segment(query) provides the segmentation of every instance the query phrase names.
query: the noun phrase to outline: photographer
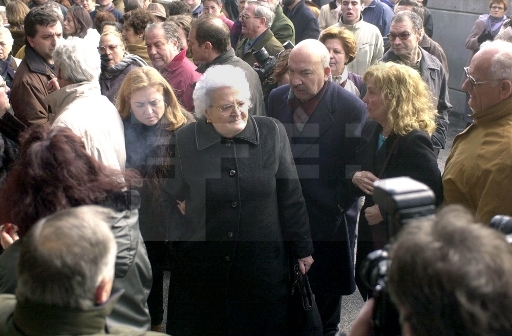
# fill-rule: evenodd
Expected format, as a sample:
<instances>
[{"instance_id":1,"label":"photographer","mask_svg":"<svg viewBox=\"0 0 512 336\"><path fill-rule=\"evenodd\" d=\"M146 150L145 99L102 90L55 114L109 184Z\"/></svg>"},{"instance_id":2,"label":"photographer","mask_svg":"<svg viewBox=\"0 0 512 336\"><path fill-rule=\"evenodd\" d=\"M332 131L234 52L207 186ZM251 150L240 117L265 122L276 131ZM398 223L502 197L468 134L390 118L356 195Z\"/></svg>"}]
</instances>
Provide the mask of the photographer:
<instances>
[{"instance_id":1,"label":"photographer","mask_svg":"<svg viewBox=\"0 0 512 336\"><path fill-rule=\"evenodd\" d=\"M391 298L399 310L402 329L402 335L487 335L510 335L512 331L512 248L501 233L475 222L473 216L462 207L453 205L445 208L439 212L436 219L421 219L404 226L390 250L391 264L389 271L388 287ZM371 324L374 303L372 299L365 304L353 326L349 336L372 335Z\"/></svg>"}]
</instances>

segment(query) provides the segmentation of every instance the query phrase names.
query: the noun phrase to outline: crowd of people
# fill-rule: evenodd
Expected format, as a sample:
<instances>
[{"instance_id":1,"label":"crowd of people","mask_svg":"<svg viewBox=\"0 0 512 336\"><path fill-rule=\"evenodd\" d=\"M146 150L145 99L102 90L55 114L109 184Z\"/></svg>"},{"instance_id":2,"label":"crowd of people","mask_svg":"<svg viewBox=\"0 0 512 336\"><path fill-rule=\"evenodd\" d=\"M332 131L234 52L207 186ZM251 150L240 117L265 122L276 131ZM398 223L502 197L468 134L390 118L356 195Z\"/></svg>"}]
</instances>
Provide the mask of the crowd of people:
<instances>
[{"instance_id":1,"label":"crowd of people","mask_svg":"<svg viewBox=\"0 0 512 336\"><path fill-rule=\"evenodd\" d=\"M0 28L0 238L4 250L0 255L0 335L80 334L263 335L291 335L290 295L295 267L308 276L325 336L339 335L342 297L358 291L366 302L351 335L370 335L374 293L359 276L366 254L390 244L389 292L400 313L403 335L502 335L512 331L512 309L506 287L512 275L505 263L512 258L512 249L500 234L484 227L494 215L512 215L512 208L505 202L512 187L509 131L512 121L512 29L506 15L508 0L489 0L490 13L479 17L465 45L472 53L462 88L468 93L468 128L455 139L443 174L437 164L438 153L445 148L451 106L448 93L448 62L442 47L433 40L433 20L424 0L335 0L323 6L304 0L178 0L161 4L142 0L35 0L29 3L13 0L6 5L7 26ZM435 206L461 204L442 210L437 219L424 219L397 233L390 230L392 217L372 199L377 180L406 176L431 188ZM166 313L164 317L164 271L171 271ZM499 301L499 308L477 309L473 294L486 308ZM503 264L484 265L498 254ZM475 259L463 255L474 246ZM473 283L460 284L471 275L477 277ZM416 289L402 290L414 281ZM481 287L487 281L491 294ZM261 58L263 47L270 58Z\"/></svg>"}]
</instances>

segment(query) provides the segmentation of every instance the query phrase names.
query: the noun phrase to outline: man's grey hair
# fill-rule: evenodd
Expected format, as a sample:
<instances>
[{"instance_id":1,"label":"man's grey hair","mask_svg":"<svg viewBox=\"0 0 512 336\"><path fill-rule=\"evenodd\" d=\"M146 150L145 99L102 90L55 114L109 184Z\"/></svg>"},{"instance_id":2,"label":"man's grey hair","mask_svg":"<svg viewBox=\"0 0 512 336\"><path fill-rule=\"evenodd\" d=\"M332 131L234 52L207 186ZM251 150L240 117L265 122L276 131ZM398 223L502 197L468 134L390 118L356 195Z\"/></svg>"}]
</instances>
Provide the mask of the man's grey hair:
<instances>
[{"instance_id":1,"label":"man's grey hair","mask_svg":"<svg viewBox=\"0 0 512 336\"><path fill-rule=\"evenodd\" d=\"M18 266L18 283L16 295L18 301L27 301L60 307L86 309L94 306L96 289L103 279L113 279L117 249L116 242L107 220L112 214L112 210L97 206L82 206L57 212L39 221L29 232L22 242Z\"/></svg>"},{"instance_id":2,"label":"man's grey hair","mask_svg":"<svg viewBox=\"0 0 512 336\"><path fill-rule=\"evenodd\" d=\"M392 19L391 24L396 23L401 23L407 20L407 18L411 21L413 25L413 29L418 30L422 30L423 28L423 21L421 17L417 14L411 11L402 11L395 14Z\"/></svg>"},{"instance_id":3,"label":"man's grey hair","mask_svg":"<svg viewBox=\"0 0 512 336\"><path fill-rule=\"evenodd\" d=\"M182 47L178 32L178 27L175 22L170 21L167 21L163 22L159 22L150 24L146 27L145 32L146 37L148 35L147 34L152 32L158 29L162 29L166 38L168 43L175 40L178 44L178 49L179 51Z\"/></svg>"},{"instance_id":4,"label":"man's grey hair","mask_svg":"<svg viewBox=\"0 0 512 336\"><path fill-rule=\"evenodd\" d=\"M202 117L204 113L212 104L213 92L220 88L229 87L236 88L239 92L241 97L246 103L248 107L252 106L250 88L245 73L241 68L230 65L216 65L208 68L206 71L196 84L193 94L193 98L195 109L195 115L198 117Z\"/></svg>"},{"instance_id":5,"label":"man's grey hair","mask_svg":"<svg viewBox=\"0 0 512 336\"><path fill-rule=\"evenodd\" d=\"M480 51L494 49L498 50L491 60L490 69L490 74L492 79L495 80L507 79L512 81L512 43L508 42L504 40L496 40L483 43L480 48ZM493 85L497 85L494 82Z\"/></svg>"},{"instance_id":6,"label":"man's grey hair","mask_svg":"<svg viewBox=\"0 0 512 336\"><path fill-rule=\"evenodd\" d=\"M58 68L60 77L65 80L75 83L90 82L97 81L101 72L101 62L95 45L88 39L81 39L77 37L71 37L67 39L59 42L53 54L53 58L56 68Z\"/></svg>"},{"instance_id":7,"label":"man's grey hair","mask_svg":"<svg viewBox=\"0 0 512 336\"><path fill-rule=\"evenodd\" d=\"M264 17L266 21L265 24L266 28L270 28L272 24L275 17L274 11L269 3L261 1L249 0L251 1L247 1L246 6L252 5L256 6L254 11L256 17Z\"/></svg>"}]
</instances>

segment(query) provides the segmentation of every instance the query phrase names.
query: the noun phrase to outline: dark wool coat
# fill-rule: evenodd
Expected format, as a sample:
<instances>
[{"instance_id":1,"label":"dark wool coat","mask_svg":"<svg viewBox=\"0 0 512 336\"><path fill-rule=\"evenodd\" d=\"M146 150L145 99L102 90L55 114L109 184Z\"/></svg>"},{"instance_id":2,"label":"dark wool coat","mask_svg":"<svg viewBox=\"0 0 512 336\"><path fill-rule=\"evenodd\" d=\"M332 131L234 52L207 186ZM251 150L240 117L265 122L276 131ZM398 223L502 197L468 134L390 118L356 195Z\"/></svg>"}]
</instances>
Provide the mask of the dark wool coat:
<instances>
[{"instance_id":1,"label":"dark wool coat","mask_svg":"<svg viewBox=\"0 0 512 336\"><path fill-rule=\"evenodd\" d=\"M318 39L320 34L319 25L317 17L313 13L306 5L304 0L302 0L291 10L284 6L284 13L290 20L293 24L295 29L295 45L306 39Z\"/></svg>"},{"instance_id":2,"label":"dark wool coat","mask_svg":"<svg viewBox=\"0 0 512 336\"><path fill-rule=\"evenodd\" d=\"M243 131L231 139L224 138L217 133L212 125L201 119L196 123L181 128L176 135L176 166L175 179L169 179L164 188L163 201L171 207L176 205L175 197L179 200L186 200L186 213L182 225L173 222L171 233L173 257L171 265L172 282L169 295L169 312L167 332L173 335L287 335L286 319L290 284L287 250L292 258L303 258L312 254L313 250L305 205L285 130L279 122L270 118L249 116L247 125Z\"/></svg>"},{"instance_id":3,"label":"dark wool coat","mask_svg":"<svg viewBox=\"0 0 512 336\"><path fill-rule=\"evenodd\" d=\"M355 151L367 113L365 105L358 97L332 82L326 82L325 93L300 134L295 136L293 114L288 104L289 84L279 87L271 92L267 114L279 120L286 125L307 208L315 252L313 256L315 263L308 274L314 294L331 295L349 295L355 290L353 262L353 254L350 248L347 221L356 222L357 212L352 216L346 212L358 198L351 196L351 181L346 175L345 170L355 163Z\"/></svg>"},{"instance_id":4,"label":"dark wool coat","mask_svg":"<svg viewBox=\"0 0 512 336\"><path fill-rule=\"evenodd\" d=\"M419 130L414 130L399 139L384 173L380 178L387 178L407 176L425 184L433 190L438 204L443 200L441 175L430 137L426 132ZM361 171L369 171L378 177L388 154L397 136L393 133L386 139L377 152L377 145L382 126L373 121L368 121L363 129L361 142L357 149L356 156ZM386 221L370 226L364 215L367 208L375 204L370 195L366 195L364 205L360 213L358 236L358 247L356 273L356 280L363 295L364 289L362 290L358 271L361 263L368 253L385 245L386 241ZM359 195L364 195L356 186Z\"/></svg>"}]
</instances>

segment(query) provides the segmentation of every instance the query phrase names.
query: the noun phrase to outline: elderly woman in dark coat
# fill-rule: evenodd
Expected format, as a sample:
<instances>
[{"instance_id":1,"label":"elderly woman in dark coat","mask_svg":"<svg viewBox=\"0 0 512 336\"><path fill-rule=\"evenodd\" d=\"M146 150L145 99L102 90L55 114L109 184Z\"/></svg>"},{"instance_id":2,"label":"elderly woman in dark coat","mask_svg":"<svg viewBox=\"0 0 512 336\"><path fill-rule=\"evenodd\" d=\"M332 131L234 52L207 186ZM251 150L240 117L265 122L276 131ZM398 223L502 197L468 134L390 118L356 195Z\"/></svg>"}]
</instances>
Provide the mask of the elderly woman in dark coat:
<instances>
[{"instance_id":1,"label":"elderly woman in dark coat","mask_svg":"<svg viewBox=\"0 0 512 336\"><path fill-rule=\"evenodd\" d=\"M146 62L141 58L139 56L127 53L125 47L121 34L114 31L109 31L101 35L98 50L101 56L101 68L100 81L101 93L109 99L113 103L115 103L115 98L126 75L132 70L139 67L147 66Z\"/></svg>"},{"instance_id":2,"label":"elderly woman in dark coat","mask_svg":"<svg viewBox=\"0 0 512 336\"><path fill-rule=\"evenodd\" d=\"M249 116L250 92L244 71L227 64L209 68L197 83L193 95L197 122L184 127L176 133L176 167L173 179L169 179L164 187L163 202L169 208L179 202L184 215L182 222L175 220L169 224L169 238L172 242L171 279L167 333L174 335L289 335L287 322L289 289L289 257L296 260L304 274L313 262L311 255L313 250L305 204L286 133L282 124L271 118Z\"/></svg>"},{"instance_id":3,"label":"elderly woman in dark coat","mask_svg":"<svg viewBox=\"0 0 512 336\"><path fill-rule=\"evenodd\" d=\"M143 186L139 189L141 194L141 207L139 213L140 229L146 245L153 272L153 284L148 300L152 329L158 332L163 319L163 267L168 262L165 244L166 230L164 223L163 212L158 208L162 185L166 178L174 176L174 166L170 160L174 155L175 132L184 125L194 121L193 115L181 107L173 92L172 88L156 69L149 67L141 67L133 70L127 74L120 89L117 104L118 110L123 120L125 135L125 143L127 156L126 167L138 170L144 179Z\"/></svg>"}]
</instances>

